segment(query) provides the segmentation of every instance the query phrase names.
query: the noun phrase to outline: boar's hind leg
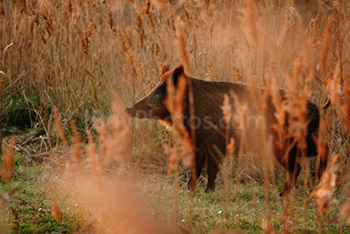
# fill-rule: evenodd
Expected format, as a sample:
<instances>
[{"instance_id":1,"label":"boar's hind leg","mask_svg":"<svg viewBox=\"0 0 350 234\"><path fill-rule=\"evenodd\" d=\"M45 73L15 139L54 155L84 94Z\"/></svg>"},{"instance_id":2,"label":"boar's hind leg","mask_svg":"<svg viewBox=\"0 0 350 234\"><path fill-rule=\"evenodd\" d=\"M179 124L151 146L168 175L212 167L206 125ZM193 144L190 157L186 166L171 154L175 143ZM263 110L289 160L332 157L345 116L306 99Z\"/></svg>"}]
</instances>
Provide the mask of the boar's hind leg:
<instances>
[{"instance_id":1,"label":"boar's hind leg","mask_svg":"<svg viewBox=\"0 0 350 234\"><path fill-rule=\"evenodd\" d=\"M188 189L193 190L194 190L195 186L196 186L196 182L200 175L206 159L206 155L204 154L207 152L199 151L195 154L195 171L191 170L190 179L188 185Z\"/></svg>"},{"instance_id":2,"label":"boar's hind leg","mask_svg":"<svg viewBox=\"0 0 350 234\"><path fill-rule=\"evenodd\" d=\"M289 174L281 193L280 192L281 197L283 195L287 195L290 191L295 185L299 174L301 169L297 155L298 151L297 146L296 146L290 151L288 160L287 160L282 164L284 168L288 171Z\"/></svg>"},{"instance_id":3,"label":"boar's hind leg","mask_svg":"<svg viewBox=\"0 0 350 234\"><path fill-rule=\"evenodd\" d=\"M215 181L218 170L219 163L220 165L222 161L222 157L218 156L220 155L215 154L212 152L208 152L207 159L207 168L208 180L207 187L205 191L205 192L214 191L215 189Z\"/></svg>"}]
</instances>

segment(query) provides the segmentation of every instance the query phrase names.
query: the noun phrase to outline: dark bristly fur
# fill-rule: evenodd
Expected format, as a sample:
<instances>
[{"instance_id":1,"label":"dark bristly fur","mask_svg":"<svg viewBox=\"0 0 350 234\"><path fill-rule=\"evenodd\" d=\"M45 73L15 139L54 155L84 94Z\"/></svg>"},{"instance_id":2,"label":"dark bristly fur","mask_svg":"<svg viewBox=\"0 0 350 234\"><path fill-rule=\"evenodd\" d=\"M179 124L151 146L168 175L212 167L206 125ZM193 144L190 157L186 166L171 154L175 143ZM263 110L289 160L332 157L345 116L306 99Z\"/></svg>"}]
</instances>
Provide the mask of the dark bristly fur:
<instances>
[{"instance_id":1,"label":"dark bristly fur","mask_svg":"<svg viewBox=\"0 0 350 234\"><path fill-rule=\"evenodd\" d=\"M193 88L195 121L195 163L196 173L195 178L199 177L206 161L207 165L208 182L206 191L215 190L215 179L218 171L218 167L221 163L226 152L227 137L233 137L235 144L235 154L242 152L249 151L262 152L260 146L253 137L264 137L258 134L262 132L265 136L273 139L273 150L277 161L291 174L291 181L287 182L282 192L284 194L288 193L291 187L295 182L300 171L300 165L298 161L300 155L297 144L292 145L289 149L288 159L285 159L286 147L281 149L277 144L277 139L278 135L273 126L277 123L277 121L274 114L276 110L273 104L271 96L267 98L267 103L262 115L264 122L264 126L255 126L254 129L248 129L246 124L242 127L237 127L233 121L230 127L223 120L222 106L224 101L224 95L229 95L230 97L233 115L238 111L236 99L241 103L247 107L247 116L259 116L258 112L254 106L251 87L240 83L222 82L206 81L190 77L184 74L183 67L180 65L171 72L163 70L163 75L161 80L157 86L145 97L139 101L131 108L127 108L127 112L132 116L140 118L159 119L171 124L171 119L168 111L164 103L167 96L166 91L167 79L172 78L175 88L179 78L191 79ZM319 124L319 107L311 102L307 102L307 120L308 124L306 142L307 148L304 153L309 157L317 155L317 147L314 141L314 137L317 137ZM183 123L190 134L190 114L188 97L184 101ZM288 146L293 142L293 138L286 129L284 143ZM194 189L195 183L192 175L189 184L190 188ZM284 90L280 90L280 94L283 100L285 100ZM288 113L285 120L285 127L288 128ZM243 139L245 138L245 148L240 147ZM326 165L326 160L321 163L322 171ZM262 94L265 89L258 89ZM225 135L229 131L229 136ZM245 134L242 133L245 128Z\"/></svg>"}]
</instances>

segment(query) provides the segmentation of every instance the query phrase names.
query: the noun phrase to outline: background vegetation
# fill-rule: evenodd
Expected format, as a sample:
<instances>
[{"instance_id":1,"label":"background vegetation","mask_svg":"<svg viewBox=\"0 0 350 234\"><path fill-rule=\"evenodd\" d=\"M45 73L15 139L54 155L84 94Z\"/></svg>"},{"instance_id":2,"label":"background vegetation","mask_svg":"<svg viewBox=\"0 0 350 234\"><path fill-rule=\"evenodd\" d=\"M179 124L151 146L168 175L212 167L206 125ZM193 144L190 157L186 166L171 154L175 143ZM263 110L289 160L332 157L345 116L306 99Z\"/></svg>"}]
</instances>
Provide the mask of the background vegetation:
<instances>
[{"instance_id":1,"label":"background vegetation","mask_svg":"<svg viewBox=\"0 0 350 234\"><path fill-rule=\"evenodd\" d=\"M1 146L0 229L3 233L159 233L179 232L186 233L224 233L229 230L240 229L250 233L275 233L316 232L349 233L349 213L350 97L350 67L349 2L338 0L305 1L301 0L190 1L154 0L85 1L75 0L47 1L41 0L25 1L17 0L0 2L0 122ZM182 146L167 128L153 121L128 120L122 113L123 108L130 105L150 91L159 80L162 64L169 61L174 67L183 61L189 61L189 75L208 80L241 82L264 87L279 87L301 92L305 96L321 106L329 95L333 106L323 115L318 143L330 146L331 159L336 158L321 183L309 175L308 165L291 196L281 198L278 194L286 177L277 164L268 170L261 157L253 155L228 156L219 179L217 192L204 194L205 177L201 178L195 192L185 191L188 172L182 165L167 177L168 162ZM297 115L303 111L295 109Z\"/></svg>"}]
</instances>

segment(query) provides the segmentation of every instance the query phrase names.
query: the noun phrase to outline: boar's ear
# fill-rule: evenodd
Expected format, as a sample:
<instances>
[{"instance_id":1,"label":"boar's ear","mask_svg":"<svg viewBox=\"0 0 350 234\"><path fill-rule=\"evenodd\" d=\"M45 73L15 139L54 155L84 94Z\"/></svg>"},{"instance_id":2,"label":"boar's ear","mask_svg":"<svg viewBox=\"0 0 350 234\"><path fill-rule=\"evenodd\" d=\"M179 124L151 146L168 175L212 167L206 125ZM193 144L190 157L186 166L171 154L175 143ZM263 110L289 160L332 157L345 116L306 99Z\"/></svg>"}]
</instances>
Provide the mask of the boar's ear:
<instances>
[{"instance_id":1,"label":"boar's ear","mask_svg":"<svg viewBox=\"0 0 350 234\"><path fill-rule=\"evenodd\" d=\"M169 63L164 63L162 66L162 75L170 70L170 68L169 70L170 66Z\"/></svg>"},{"instance_id":2,"label":"boar's ear","mask_svg":"<svg viewBox=\"0 0 350 234\"><path fill-rule=\"evenodd\" d=\"M173 74L173 80L175 87L177 84L178 80L180 77L185 75L184 72L184 68L182 64L179 65L174 69Z\"/></svg>"}]
</instances>

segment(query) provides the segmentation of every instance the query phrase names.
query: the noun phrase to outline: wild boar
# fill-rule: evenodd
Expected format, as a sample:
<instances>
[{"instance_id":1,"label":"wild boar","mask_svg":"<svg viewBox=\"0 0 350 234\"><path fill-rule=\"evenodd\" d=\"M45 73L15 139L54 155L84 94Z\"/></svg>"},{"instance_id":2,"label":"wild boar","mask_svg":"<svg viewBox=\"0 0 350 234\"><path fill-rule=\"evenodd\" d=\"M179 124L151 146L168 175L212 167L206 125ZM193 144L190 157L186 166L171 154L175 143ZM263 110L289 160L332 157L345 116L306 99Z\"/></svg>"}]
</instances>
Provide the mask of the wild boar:
<instances>
[{"instance_id":1,"label":"wild boar","mask_svg":"<svg viewBox=\"0 0 350 234\"><path fill-rule=\"evenodd\" d=\"M182 78L191 85L193 104L189 101L189 91L183 99L183 110L182 117L183 125L190 136L195 135L194 140L194 168L188 186L193 189L206 161L208 179L206 191L215 190L215 181L219 166L227 152L227 146L230 140L234 138L234 155L242 151L242 139L246 137L244 149L249 150L262 141L261 137L268 136L272 141L272 150L278 162L286 169L290 176L283 189L282 194L286 194L295 183L301 168L298 158L302 157L299 148L304 149L304 155L309 157L318 155L316 142L320 120L319 107L310 101L305 102L307 129L305 143L306 147L300 147L300 138L297 142L293 137L283 137L283 143L289 147L281 147L281 144L277 143L280 136L275 128L277 121L275 114L276 110L271 95L266 96L265 100L261 100L261 106L265 105L262 112L258 112L253 96L252 87L241 83L207 81L191 77L185 74L183 66L180 65L170 72L168 66L164 67L160 82L143 98L137 102L130 108L125 109L133 117L159 120L172 125L171 115L166 103L169 81L176 88ZM226 95L229 99L232 114L241 111L238 103L247 106L244 119L237 118L230 122L225 121L222 108ZM326 167L327 157L321 157L321 171ZM283 128L288 128L290 116L286 113ZM278 90L281 100L286 100L284 90ZM257 88L257 92L263 95L265 89ZM253 126L248 126L250 119L254 122ZM262 152L261 146L254 152ZM328 101L324 108L330 106ZM244 126L241 124L236 122L244 122ZM287 134L288 129L282 132ZM190 86L186 86L187 92ZM193 112L191 117L191 105Z\"/></svg>"}]
</instances>

